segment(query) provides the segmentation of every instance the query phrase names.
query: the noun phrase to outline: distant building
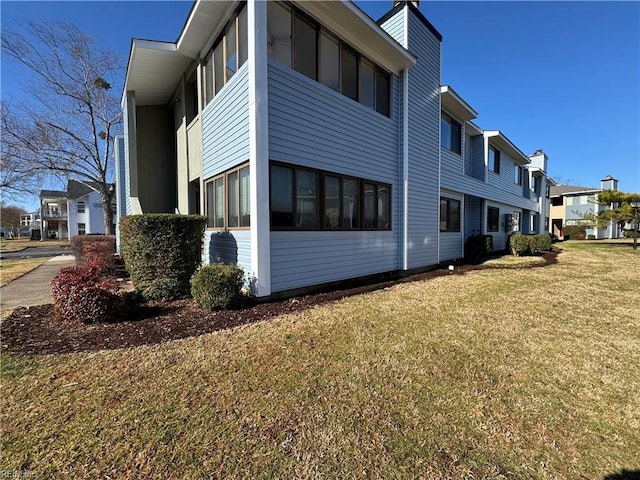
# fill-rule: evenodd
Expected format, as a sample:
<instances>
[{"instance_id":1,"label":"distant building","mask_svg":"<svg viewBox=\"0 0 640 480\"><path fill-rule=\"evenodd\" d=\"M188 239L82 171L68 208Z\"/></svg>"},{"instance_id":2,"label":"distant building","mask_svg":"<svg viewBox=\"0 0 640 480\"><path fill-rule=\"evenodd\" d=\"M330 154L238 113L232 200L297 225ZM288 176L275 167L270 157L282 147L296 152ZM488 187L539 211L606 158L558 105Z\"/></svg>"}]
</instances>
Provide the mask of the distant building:
<instances>
[{"instance_id":1,"label":"distant building","mask_svg":"<svg viewBox=\"0 0 640 480\"><path fill-rule=\"evenodd\" d=\"M583 215L590 213L597 214L612 207L605 205L598 205L597 196L600 192L610 190L618 191L618 180L609 175L601 180L600 188L579 186L559 185L550 187L550 208L551 224L548 232L562 239L564 227L584 225ZM613 222L608 227L602 228L586 227L586 235L593 235L596 239L611 238L617 238L621 236L621 230L618 225Z\"/></svg>"}]
</instances>

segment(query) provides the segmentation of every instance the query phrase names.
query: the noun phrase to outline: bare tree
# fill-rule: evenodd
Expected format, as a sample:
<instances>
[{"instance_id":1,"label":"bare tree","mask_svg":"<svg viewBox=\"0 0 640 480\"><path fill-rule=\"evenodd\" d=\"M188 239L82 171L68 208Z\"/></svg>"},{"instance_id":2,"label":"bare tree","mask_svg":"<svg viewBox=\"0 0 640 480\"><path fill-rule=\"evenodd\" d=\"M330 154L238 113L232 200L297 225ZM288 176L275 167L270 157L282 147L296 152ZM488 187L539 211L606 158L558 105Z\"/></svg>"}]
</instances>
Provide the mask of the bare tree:
<instances>
[{"instance_id":1,"label":"bare tree","mask_svg":"<svg viewBox=\"0 0 640 480\"><path fill-rule=\"evenodd\" d=\"M29 70L34 79L24 83L30 85L28 98L12 104L2 104L3 171L6 163L12 170L7 179L9 183L23 172L47 172L78 180L99 193L101 197L106 233L112 233L113 213L111 207L114 192L110 180L113 176L111 149L114 131L121 122L121 111L118 99L112 90L112 84L123 71L118 58L114 53L97 48L92 39L72 24L57 22L37 24L30 22L23 33L15 31L2 31L2 52Z\"/></svg>"}]
</instances>

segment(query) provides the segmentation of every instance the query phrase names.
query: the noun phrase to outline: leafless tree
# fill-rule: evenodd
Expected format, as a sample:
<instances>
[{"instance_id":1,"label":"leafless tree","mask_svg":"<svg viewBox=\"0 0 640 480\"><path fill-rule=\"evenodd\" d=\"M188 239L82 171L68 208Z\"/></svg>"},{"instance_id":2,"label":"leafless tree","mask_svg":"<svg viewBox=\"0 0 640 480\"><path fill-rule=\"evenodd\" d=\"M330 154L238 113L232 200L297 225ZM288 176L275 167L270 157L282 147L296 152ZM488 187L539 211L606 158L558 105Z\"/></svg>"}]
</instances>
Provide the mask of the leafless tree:
<instances>
[{"instance_id":1,"label":"leafless tree","mask_svg":"<svg viewBox=\"0 0 640 480\"><path fill-rule=\"evenodd\" d=\"M81 181L101 195L106 233L112 233L113 214L111 206L114 193L110 179L113 175L111 152L113 137L122 119L119 101L111 86L123 72L119 59L114 53L96 47L94 41L74 25L62 22L29 23L23 31L2 31L2 53L24 67L32 74L32 78L24 82L28 90L20 101L2 104L2 140L3 170L8 166L7 183L15 182L15 178L25 173L47 172Z\"/></svg>"}]
</instances>

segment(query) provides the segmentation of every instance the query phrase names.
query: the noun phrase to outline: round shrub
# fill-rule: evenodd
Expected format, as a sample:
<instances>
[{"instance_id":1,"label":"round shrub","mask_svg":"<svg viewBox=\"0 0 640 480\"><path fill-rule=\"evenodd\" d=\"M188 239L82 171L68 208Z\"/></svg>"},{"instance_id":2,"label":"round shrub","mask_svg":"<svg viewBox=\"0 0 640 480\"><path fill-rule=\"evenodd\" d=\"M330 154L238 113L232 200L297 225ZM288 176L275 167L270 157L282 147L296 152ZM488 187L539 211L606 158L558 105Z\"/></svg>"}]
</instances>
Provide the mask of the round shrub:
<instances>
[{"instance_id":1,"label":"round shrub","mask_svg":"<svg viewBox=\"0 0 640 480\"><path fill-rule=\"evenodd\" d=\"M147 300L172 299L188 297L190 290L190 279L201 263L203 235L206 223L206 217L194 215L158 214L129 215L121 219L120 225L122 254L126 268L137 291Z\"/></svg>"},{"instance_id":2,"label":"round shrub","mask_svg":"<svg viewBox=\"0 0 640 480\"><path fill-rule=\"evenodd\" d=\"M530 252L537 252L550 251L552 248L552 240L550 234L538 234L530 237Z\"/></svg>"},{"instance_id":3,"label":"round shrub","mask_svg":"<svg viewBox=\"0 0 640 480\"><path fill-rule=\"evenodd\" d=\"M523 255L529 252L530 248L530 242L528 236L521 234L513 234L509 240L509 244L511 251L514 256L518 256Z\"/></svg>"},{"instance_id":4,"label":"round shrub","mask_svg":"<svg viewBox=\"0 0 640 480\"><path fill-rule=\"evenodd\" d=\"M193 277L191 281L191 293L195 302L202 308L206 310L212 311L237 307L241 305L243 298L242 290L244 283L244 274L243 269L235 265L227 264L216 264L205 266L198 270Z\"/></svg>"}]
</instances>

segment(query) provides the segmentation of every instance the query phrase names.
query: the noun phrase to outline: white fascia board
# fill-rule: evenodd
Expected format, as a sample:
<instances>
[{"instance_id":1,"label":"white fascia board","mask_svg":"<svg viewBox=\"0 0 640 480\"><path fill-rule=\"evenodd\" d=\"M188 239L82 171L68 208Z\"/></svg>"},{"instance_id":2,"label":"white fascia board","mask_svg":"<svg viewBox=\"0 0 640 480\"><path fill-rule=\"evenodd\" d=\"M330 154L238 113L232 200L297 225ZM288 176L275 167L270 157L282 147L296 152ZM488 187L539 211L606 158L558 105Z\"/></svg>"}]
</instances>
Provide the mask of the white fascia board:
<instances>
[{"instance_id":1,"label":"white fascia board","mask_svg":"<svg viewBox=\"0 0 640 480\"><path fill-rule=\"evenodd\" d=\"M488 131L490 130L485 130L483 134L485 138L492 141L497 147L510 154L516 162L521 165L530 165L530 159L505 136L498 130Z\"/></svg>"},{"instance_id":2,"label":"white fascia board","mask_svg":"<svg viewBox=\"0 0 640 480\"><path fill-rule=\"evenodd\" d=\"M468 121L477 118L477 112L448 85L444 85L440 87L441 103L445 109L447 109L462 121Z\"/></svg>"}]
</instances>

